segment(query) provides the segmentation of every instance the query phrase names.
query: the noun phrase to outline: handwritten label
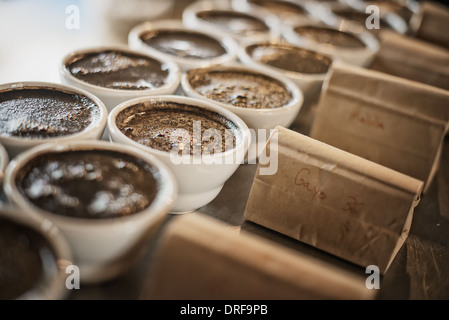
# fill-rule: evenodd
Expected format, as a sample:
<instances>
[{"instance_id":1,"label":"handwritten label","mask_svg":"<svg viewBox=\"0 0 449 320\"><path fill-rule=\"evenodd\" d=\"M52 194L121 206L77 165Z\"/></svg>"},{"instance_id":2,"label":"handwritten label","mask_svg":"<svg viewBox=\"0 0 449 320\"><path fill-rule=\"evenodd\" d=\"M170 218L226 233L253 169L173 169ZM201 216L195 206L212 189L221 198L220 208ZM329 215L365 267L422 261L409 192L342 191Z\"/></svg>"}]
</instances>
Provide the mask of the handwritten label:
<instances>
[{"instance_id":1,"label":"handwritten label","mask_svg":"<svg viewBox=\"0 0 449 320\"><path fill-rule=\"evenodd\" d=\"M295 177L295 185L304 189L311 195L309 201L312 202L316 199L325 200L327 197L326 193L324 192L311 182L308 178L310 176L311 170L308 168L301 168L297 173ZM352 214L359 214L363 208L365 204L361 202L354 196L351 195L346 197L344 204L341 208L344 212L348 212Z\"/></svg>"},{"instance_id":2,"label":"handwritten label","mask_svg":"<svg viewBox=\"0 0 449 320\"><path fill-rule=\"evenodd\" d=\"M343 211L348 212L352 214L358 214L363 207L364 205L364 203L358 201L355 197L351 196L347 196L347 201L345 205L342 209Z\"/></svg>"},{"instance_id":3,"label":"handwritten label","mask_svg":"<svg viewBox=\"0 0 449 320\"><path fill-rule=\"evenodd\" d=\"M310 201L311 202L315 199L317 198L321 200L322 200L326 199L327 195L310 182L307 178L310 174L310 169L308 168L301 168L296 175L295 180L295 184L298 186L303 188L309 192L311 196Z\"/></svg>"},{"instance_id":4,"label":"handwritten label","mask_svg":"<svg viewBox=\"0 0 449 320\"><path fill-rule=\"evenodd\" d=\"M349 120L354 120L367 126L373 127L381 130L385 130L385 126L381 120L376 116L371 115L367 113L362 113L358 110L354 110L350 115Z\"/></svg>"}]
</instances>

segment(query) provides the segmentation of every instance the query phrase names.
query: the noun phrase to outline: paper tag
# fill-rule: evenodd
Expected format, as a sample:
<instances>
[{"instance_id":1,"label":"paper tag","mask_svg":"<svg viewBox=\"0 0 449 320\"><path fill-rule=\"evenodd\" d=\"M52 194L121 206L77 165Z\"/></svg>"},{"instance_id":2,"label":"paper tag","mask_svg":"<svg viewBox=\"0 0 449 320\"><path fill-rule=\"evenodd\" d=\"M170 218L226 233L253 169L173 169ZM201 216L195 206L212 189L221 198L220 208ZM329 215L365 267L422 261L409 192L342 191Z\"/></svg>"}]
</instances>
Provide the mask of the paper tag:
<instances>
[{"instance_id":1,"label":"paper tag","mask_svg":"<svg viewBox=\"0 0 449 320\"><path fill-rule=\"evenodd\" d=\"M283 246L265 238L243 231L237 233L224 222L199 213L193 213L188 215L179 216L172 220L162 234L155 251L153 268L149 272L141 298L153 300L163 299L212 300L274 300L278 299L289 300L318 299L374 299L376 291L367 289L365 278L338 268L330 264Z\"/></svg>"},{"instance_id":2,"label":"paper tag","mask_svg":"<svg viewBox=\"0 0 449 320\"><path fill-rule=\"evenodd\" d=\"M265 165L259 164L245 211L244 217L248 220L301 241L361 266L377 265L382 273L386 271L406 238L411 224L413 210L418 203L423 186L423 182L380 165L333 147L301 134L281 127L277 127L277 140L270 138L267 147L268 152L278 154L278 171L273 175L265 175L259 174Z\"/></svg>"},{"instance_id":3,"label":"paper tag","mask_svg":"<svg viewBox=\"0 0 449 320\"><path fill-rule=\"evenodd\" d=\"M426 183L424 193L432 180L438 168L443 140L448 128L449 120L449 91L371 70L344 65L334 65L319 103L310 136L316 139L413 177Z\"/></svg>"},{"instance_id":4,"label":"paper tag","mask_svg":"<svg viewBox=\"0 0 449 320\"><path fill-rule=\"evenodd\" d=\"M447 26L449 19L449 10L447 6L433 1L423 1L420 5L420 12L412 18L411 24L415 30L415 36L424 40L438 45L444 47L449 48L449 35L447 31Z\"/></svg>"},{"instance_id":5,"label":"paper tag","mask_svg":"<svg viewBox=\"0 0 449 320\"><path fill-rule=\"evenodd\" d=\"M391 31L383 31L381 34L381 43L380 48L369 68L378 71L431 85L447 90L449 90L449 50L428 43L414 38L404 36Z\"/></svg>"}]
</instances>

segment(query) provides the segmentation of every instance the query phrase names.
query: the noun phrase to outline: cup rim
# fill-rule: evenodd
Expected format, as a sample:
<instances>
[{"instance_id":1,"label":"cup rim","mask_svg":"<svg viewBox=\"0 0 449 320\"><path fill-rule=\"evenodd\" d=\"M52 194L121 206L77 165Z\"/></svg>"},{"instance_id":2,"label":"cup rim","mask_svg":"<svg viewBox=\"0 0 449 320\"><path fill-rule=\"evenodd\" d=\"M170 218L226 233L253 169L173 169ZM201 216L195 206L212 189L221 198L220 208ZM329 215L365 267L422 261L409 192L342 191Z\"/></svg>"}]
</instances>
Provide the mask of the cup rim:
<instances>
[{"instance_id":1,"label":"cup rim","mask_svg":"<svg viewBox=\"0 0 449 320\"><path fill-rule=\"evenodd\" d=\"M347 20L336 12L340 10L345 11L345 10L352 11L357 13L364 14L365 5L362 7L352 5L352 6L344 2L337 2L332 5L328 4L324 4L314 7L315 12L318 19L327 24L324 20L330 18L337 25L341 25L341 22ZM396 33L405 34L410 30L405 20L397 14L391 11L386 11L380 13L380 19L385 21ZM348 20L349 22L353 23L349 18ZM355 25L359 24L356 20Z\"/></svg>"},{"instance_id":2,"label":"cup rim","mask_svg":"<svg viewBox=\"0 0 449 320\"><path fill-rule=\"evenodd\" d=\"M417 13L419 10L419 2L415 0L405 0L407 1L402 1L398 4L405 8L411 12ZM363 1L359 0L341 0L343 3L352 8L362 10L360 9L364 9L366 4ZM393 11L389 9L390 10L385 10L385 12L393 12Z\"/></svg>"},{"instance_id":3,"label":"cup rim","mask_svg":"<svg viewBox=\"0 0 449 320\"><path fill-rule=\"evenodd\" d=\"M303 46L307 48L309 47L316 47L315 51L323 52L328 55L332 56L353 56L373 54L379 49L379 41L370 33L366 31L358 33L352 31L348 28L337 28L334 26L328 25L320 21L309 21L293 24L287 24L282 27L282 34L286 41L295 45ZM363 42L364 46L363 48L350 48L338 46L330 44L323 44L311 39L297 35L294 29L303 26L313 26L350 34Z\"/></svg>"},{"instance_id":4,"label":"cup rim","mask_svg":"<svg viewBox=\"0 0 449 320\"><path fill-rule=\"evenodd\" d=\"M179 86L181 73L178 64L173 61L152 55L148 53L131 49L123 45L111 45L109 46L104 46L90 47L71 51L65 55L61 60L59 67L60 74L64 77L68 78L78 85L87 88L88 91L92 90L92 92L98 92L102 94L117 95L123 95L132 96L138 93L147 95L152 94L157 94L173 90ZM76 56L104 51L110 51L114 51L127 53L146 57L167 66L168 74L166 83L162 86L154 89L130 90L109 88L94 84L81 80L73 75L67 68L67 63Z\"/></svg>"},{"instance_id":5,"label":"cup rim","mask_svg":"<svg viewBox=\"0 0 449 320\"><path fill-rule=\"evenodd\" d=\"M4 204L0 204L0 217L33 230L43 237L51 248L54 255L56 271L55 276L47 280L42 279L37 282L34 287L18 296L15 300L51 299L63 299L69 294L69 290L66 288L65 283L67 276L65 272L65 268L74 263L72 250L66 238L58 226L44 217L40 216L29 211L21 212L24 209Z\"/></svg>"},{"instance_id":6,"label":"cup rim","mask_svg":"<svg viewBox=\"0 0 449 320\"><path fill-rule=\"evenodd\" d=\"M37 214L57 223L63 223L66 228L80 228L106 226L112 226L117 224L132 223L137 223L149 216L155 216L162 212L169 212L171 206L177 194L177 186L174 177L167 167L159 160L151 154L145 154L135 147L98 140L80 140L61 144L48 143L37 146L26 151L20 154L11 161L6 170L3 186L5 193L9 199L19 207ZM144 161L157 169L161 176L160 181L160 188L156 197L148 207L131 215L110 218L96 219L83 218L59 215L40 208L34 205L23 196L18 190L15 179L20 169L37 156L48 153L58 153L72 150L108 150L133 156Z\"/></svg>"},{"instance_id":7,"label":"cup rim","mask_svg":"<svg viewBox=\"0 0 449 320\"><path fill-rule=\"evenodd\" d=\"M170 152L159 150L139 143L126 136L118 127L116 123L116 119L119 113L126 109L131 107L139 103L152 101L156 102L167 101L177 103L182 103L215 112L224 116L231 121L237 126L238 130L242 136L240 143L230 150L210 155L201 155L202 158L212 159L231 155L242 149L246 152L251 141L251 134L249 133L249 129L245 122L237 115L216 104L199 99L197 99L185 96L171 95L159 95L155 96L151 96L136 98L126 101L118 105L109 113L108 120L108 128L110 135L116 135L122 140L126 140L128 144L130 144L138 148L149 152L165 159L170 159ZM182 155L180 159L193 159L195 155Z\"/></svg>"},{"instance_id":8,"label":"cup rim","mask_svg":"<svg viewBox=\"0 0 449 320\"><path fill-rule=\"evenodd\" d=\"M304 99L304 94L294 82L276 70L271 70L258 66L256 70L253 67L245 65L241 63L232 63L234 64L216 65L207 67L195 68L183 73L181 79L181 86L184 92L185 92L192 97L210 102L225 108L234 113L249 114L247 115L256 114L263 114L270 115L284 112L287 110L293 109L302 104ZM292 99L287 104L280 107L274 108L255 109L251 108L244 108L231 105L208 98L200 94L193 89L188 80L188 73L196 71L197 70L212 70L216 71L227 70L242 70L249 73L255 74L259 74L282 83L292 95Z\"/></svg>"},{"instance_id":9,"label":"cup rim","mask_svg":"<svg viewBox=\"0 0 449 320\"><path fill-rule=\"evenodd\" d=\"M108 112L103 102L97 97L91 93L85 90L71 86L51 82L35 81L25 81L23 82L16 82L0 84L0 94L8 89L15 90L20 90L30 88L42 89L41 88L66 92L81 95L86 97L89 99L99 108L100 114L98 118L90 123L84 130L71 134L54 137L42 138L44 139L35 138L11 136L0 135L0 143L5 143L11 145L22 147L27 147L49 142L60 142L80 138L92 132L100 129L106 127Z\"/></svg>"},{"instance_id":10,"label":"cup rim","mask_svg":"<svg viewBox=\"0 0 449 320\"><path fill-rule=\"evenodd\" d=\"M131 29L128 35L128 42L130 47L134 50L146 52L162 59L167 59L173 61L179 65L181 69L185 66L189 68L201 65L219 64L231 61L236 59L238 46L235 40L230 36L222 34L217 35L217 33L209 30L200 30L190 27L184 25L182 21L174 19L162 19L154 21L147 21L137 25ZM223 46L226 52L218 57L197 59L180 57L160 51L147 45L141 40L140 36L145 32L158 29L171 30L201 34L216 40Z\"/></svg>"},{"instance_id":11,"label":"cup rim","mask_svg":"<svg viewBox=\"0 0 449 320\"><path fill-rule=\"evenodd\" d=\"M7 152L5 147L0 142L0 184L2 182L6 168L9 162L9 156Z\"/></svg>"},{"instance_id":12,"label":"cup rim","mask_svg":"<svg viewBox=\"0 0 449 320\"><path fill-rule=\"evenodd\" d=\"M231 4L234 10L245 12L250 12L256 10L260 11L264 11L271 14L276 15L275 13L271 13L269 9L267 9L260 5L255 3L251 3L250 1L246 0L231 0ZM306 19L310 19L312 14L311 6L315 5L313 2L309 3L311 1L282 0L288 3L300 7L304 11L304 15ZM277 17L278 20L284 17L289 16L289 14L281 14L280 17ZM281 23L284 21L280 21Z\"/></svg>"},{"instance_id":13,"label":"cup rim","mask_svg":"<svg viewBox=\"0 0 449 320\"><path fill-rule=\"evenodd\" d=\"M332 65L334 59L330 55L314 50L287 42L283 41L279 41L274 39L260 39L256 40L248 41L242 44L239 49L238 52L239 59L248 65L257 66L261 68L276 71L285 74L289 78L299 79L303 79L307 81L323 81L327 75ZM266 45L264 44L278 46L276 45L286 46L303 51L309 52L326 58L330 60L329 67L328 71L324 73L305 73L281 69L267 64L262 63L256 60L250 55L248 54L247 49L251 46Z\"/></svg>"},{"instance_id":14,"label":"cup rim","mask_svg":"<svg viewBox=\"0 0 449 320\"><path fill-rule=\"evenodd\" d=\"M262 9L256 8L250 11L242 10L235 10L231 3L221 3L208 0L201 0L192 3L186 7L182 14L182 20L184 25L197 29L203 26L211 29L220 34L228 35L238 40L241 39L245 39L249 37L259 36L263 35L275 38L281 35L280 23L277 17L268 11ZM235 34L231 32L223 30L215 25L214 23L208 21L204 21L199 18L197 14L204 11L222 11L240 14L252 17L264 23L268 30L264 31L257 31L252 34L247 35L243 34Z\"/></svg>"}]
</instances>

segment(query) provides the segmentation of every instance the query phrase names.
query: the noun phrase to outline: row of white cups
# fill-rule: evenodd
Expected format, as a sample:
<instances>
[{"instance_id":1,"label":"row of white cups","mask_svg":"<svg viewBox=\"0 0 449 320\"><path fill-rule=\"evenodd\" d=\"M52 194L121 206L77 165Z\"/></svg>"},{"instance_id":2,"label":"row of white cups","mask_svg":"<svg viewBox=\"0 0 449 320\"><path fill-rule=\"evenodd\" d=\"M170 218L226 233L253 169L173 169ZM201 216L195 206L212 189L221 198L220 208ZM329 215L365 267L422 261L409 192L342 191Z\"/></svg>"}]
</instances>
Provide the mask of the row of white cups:
<instances>
[{"instance_id":1,"label":"row of white cups","mask_svg":"<svg viewBox=\"0 0 449 320\"><path fill-rule=\"evenodd\" d=\"M272 42L287 41L302 48L315 50L329 56L335 61L343 60L361 66L368 64L378 49L377 39L370 34L357 35L365 44L365 49L339 50L330 46L322 46L297 37L292 30L292 26L285 25L281 33L268 34L256 36L250 39L236 38L196 23L192 17L193 10L205 10L211 6L202 0L186 10L184 22L175 19L141 23L130 31L128 46L101 47L84 49L69 53L60 62L61 83L33 82L11 83L0 85L0 90L19 90L29 87L42 87L76 93L91 99L99 108L100 116L81 132L72 135L41 140L1 136L0 142L5 148L1 147L0 165L4 174L3 188L13 207L3 210L8 217L37 227L51 242L59 262L57 276L49 279L49 285L29 294L25 297L62 298L67 292L62 285L67 276L63 267L75 262L80 268L82 281L86 283L98 283L112 279L126 270L141 256L145 243L142 239L154 234L168 213L183 213L193 211L211 202L220 192L225 183L245 160L245 156L253 146L257 149L256 158L263 148L265 141L256 141L258 137L251 134L250 129L272 129L277 125L288 127L297 118L306 97L319 95L326 74L304 74L279 70L256 61L247 52L246 47L259 42ZM131 155L142 159L158 169L162 176L159 194L152 204L142 212L117 219L82 219L56 215L35 207L18 191L17 176L31 159L46 153L88 149L110 150ZM222 158L212 164L187 162L173 165L169 153L143 146L129 138L117 127L116 118L121 111L142 102L165 101L190 105L213 111L232 121L240 132L241 138L233 149L210 157ZM213 101L197 93L188 82L187 72L196 68L212 68L216 70L242 70L259 73L281 82L292 94L291 102L281 108L267 109L245 109ZM143 54L162 63L168 72L164 85L156 89L140 90L120 90L101 87L82 81L71 74L66 65L73 57L112 49L131 54ZM174 57L150 47L142 41L140 35L145 32L158 29L187 30L203 33L218 40L226 50L226 55L213 59L191 59ZM17 209L21 214L12 213ZM284 40L278 39L282 33Z\"/></svg>"}]
</instances>

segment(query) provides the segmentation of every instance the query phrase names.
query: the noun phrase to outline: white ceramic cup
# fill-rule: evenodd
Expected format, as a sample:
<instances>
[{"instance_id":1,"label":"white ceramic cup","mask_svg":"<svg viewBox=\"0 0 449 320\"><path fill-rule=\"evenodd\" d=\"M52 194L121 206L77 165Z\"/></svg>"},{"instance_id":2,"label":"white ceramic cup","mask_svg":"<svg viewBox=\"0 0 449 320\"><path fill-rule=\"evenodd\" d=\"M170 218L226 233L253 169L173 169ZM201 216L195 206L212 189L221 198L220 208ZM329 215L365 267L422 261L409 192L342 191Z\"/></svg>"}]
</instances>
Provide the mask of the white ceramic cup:
<instances>
[{"instance_id":1,"label":"white ceramic cup","mask_svg":"<svg viewBox=\"0 0 449 320\"><path fill-rule=\"evenodd\" d=\"M240 11L234 10L233 6L228 1L222 1L200 0L192 3L183 10L182 19L184 25L199 30L210 30L217 34L222 34L231 37L239 43L240 42L253 37L266 37L279 38L281 34L280 23L277 17L271 13L255 8L250 11ZM235 29L233 30L231 26L229 29L223 27L216 23L202 19L199 15L199 13L210 12L229 14L242 15L240 19L248 18L255 19L261 23L267 28L263 31L254 31L248 32L244 30L237 20Z\"/></svg>"},{"instance_id":2,"label":"white ceramic cup","mask_svg":"<svg viewBox=\"0 0 449 320\"><path fill-rule=\"evenodd\" d=\"M350 27L345 27L343 26L339 29L325 24L321 22L306 22L283 26L282 31L283 37L291 44L315 51L331 56L333 60L357 66L364 67L368 66L371 62L379 49L379 42L376 37L367 31L358 33L353 32ZM335 30L335 31L348 33L357 38L364 44L364 48L350 48L332 45L325 43L321 43L313 39L301 36L296 33L294 29L302 26L312 26Z\"/></svg>"},{"instance_id":3,"label":"white ceramic cup","mask_svg":"<svg viewBox=\"0 0 449 320\"><path fill-rule=\"evenodd\" d=\"M197 67L228 63L236 60L237 56L236 52L238 47L236 42L232 37L215 33L209 30L199 30L187 27L183 24L181 20L169 19L143 23L136 26L130 31L128 38L129 47L134 50L144 52L161 59L174 61L180 67L182 71ZM203 35L214 39L218 41L224 49L225 53L219 56L211 58L192 58L182 57L164 52L158 50L148 45L141 39L141 35L149 31L156 31L159 30L165 30L187 32ZM180 41L179 46L189 45L184 42Z\"/></svg>"},{"instance_id":4,"label":"white ceramic cup","mask_svg":"<svg viewBox=\"0 0 449 320\"><path fill-rule=\"evenodd\" d=\"M313 8L313 16L318 20L326 24L337 28L344 27L356 33L361 33L367 31L374 32L375 36L383 30L382 26L378 29L367 30L366 23L372 21L367 19L370 15L365 12L367 5L366 4L359 8L353 7L340 1L334 1L332 2L325 2L316 4ZM407 23L403 18L392 12L388 12L381 11L379 18L382 20L379 22L384 24L396 32L402 34L406 34L409 28ZM363 22L348 18L346 18L338 13L342 12L354 12L364 18Z\"/></svg>"},{"instance_id":5,"label":"white ceramic cup","mask_svg":"<svg viewBox=\"0 0 449 320\"><path fill-rule=\"evenodd\" d=\"M119 105L110 113L108 121L108 128L113 142L137 147L144 151L157 157L173 172L178 186L178 195L170 213L185 213L193 211L211 202L220 192L224 184L233 174L243 161L251 140L251 135L245 122L233 113L211 102L182 96L156 96L133 99ZM220 153L209 155L202 155L201 158L196 158L192 155L181 155L179 161L174 161L172 153L155 149L139 143L126 136L118 127L116 121L118 115L124 110L142 103L151 105L152 102L156 104L160 102L169 102L188 105L195 108L204 109L220 114L235 124L240 136L235 147Z\"/></svg>"},{"instance_id":6,"label":"white ceramic cup","mask_svg":"<svg viewBox=\"0 0 449 320\"><path fill-rule=\"evenodd\" d=\"M154 57L145 53L135 51L123 46L112 46L108 47L103 47L83 49L71 52L62 59L60 66L60 78L63 83L88 91L99 98L105 105L109 112L117 105L132 98L154 95L172 94L178 89L180 82L180 77L181 73L178 65L172 61L158 57ZM101 53L99 52L110 51L139 56L161 63L161 69L166 70L168 74L162 86L155 88L139 90L129 90L108 88L92 84L79 79L73 75L67 67L67 64L77 58L90 54Z\"/></svg>"},{"instance_id":7,"label":"white ceramic cup","mask_svg":"<svg viewBox=\"0 0 449 320\"><path fill-rule=\"evenodd\" d=\"M279 22L279 28L284 24L298 23L299 22L313 21L315 18L312 14L311 9L315 3L314 1L308 1L286 0L279 1L275 0L271 1L266 1L266 5L263 3L259 3L246 0L230 0L232 8L235 10L248 13L257 12L266 12L266 14L270 14L275 16ZM273 7L270 8L270 2L274 3L277 2L281 2L284 6L284 10L280 10Z\"/></svg>"},{"instance_id":8,"label":"white ceramic cup","mask_svg":"<svg viewBox=\"0 0 449 320\"><path fill-rule=\"evenodd\" d=\"M262 70L270 70L279 72L283 74L297 85L303 93L304 97L304 104L300 111L305 111L318 100L321 93L322 85L328 74L328 71L321 73L305 73L282 69L262 62L248 51L254 48L260 47L272 48L275 53L276 48L287 48L292 50L296 50L306 57L315 57L324 63L328 64L329 70L332 64L332 57L307 49L299 47L284 41L268 40L255 41L248 41L241 45L238 52L238 56L241 62L248 66Z\"/></svg>"},{"instance_id":9,"label":"white ceramic cup","mask_svg":"<svg viewBox=\"0 0 449 320\"><path fill-rule=\"evenodd\" d=\"M7 152L3 145L0 144L0 185L3 181L3 179L6 168L9 162L9 157Z\"/></svg>"},{"instance_id":10,"label":"white ceramic cup","mask_svg":"<svg viewBox=\"0 0 449 320\"><path fill-rule=\"evenodd\" d=\"M72 252L67 240L58 227L47 219L39 215L34 214L30 211L24 212L21 208L5 205L0 205L0 219L4 219L10 223L15 227L22 229L23 228L30 230L36 234L35 236L40 236L45 247L40 249L39 256L41 263L42 273L39 280L19 295L20 296L10 298L18 300L59 300L66 299L70 292L66 286L66 280L70 274L66 273L67 268L73 264L72 256ZM20 257L11 256L3 252L2 257L3 263L8 263L11 265L15 265L14 261L4 261L15 258L20 259ZM1 290L9 290L2 286ZM24 239L25 243L31 239ZM36 267L29 265L28 268ZM21 235L21 237L26 237L26 235Z\"/></svg>"},{"instance_id":11,"label":"white ceramic cup","mask_svg":"<svg viewBox=\"0 0 449 320\"><path fill-rule=\"evenodd\" d=\"M271 70L263 69L258 66L246 66L242 64L236 63L235 64L223 66L214 66L189 70L193 73L197 71L203 72L212 71L218 72L225 71L231 71L242 72L265 77L276 81L280 83L291 93L292 97L290 101L285 105L277 108L267 108L259 109L239 107L210 99L196 91L189 82L189 72L183 73L181 80L181 88L187 96L205 101L209 103L215 104L235 114L242 119L253 132L253 138L250 145L246 161L251 164L256 162L258 158L264 149L270 133L269 131L277 126L289 127L296 118L302 106L304 99L304 95L297 85L281 73Z\"/></svg>"},{"instance_id":12,"label":"white ceramic cup","mask_svg":"<svg viewBox=\"0 0 449 320\"><path fill-rule=\"evenodd\" d=\"M21 154L10 162L7 168L4 181L4 190L11 202L23 210L43 217L51 221L58 226L66 237L72 249L75 264L80 268L80 279L82 283L100 283L114 279L132 267L142 256L148 240L154 235L168 213L175 198L177 188L173 176L161 162L151 155L133 147L102 141L82 141L70 142L63 144L45 144L31 149ZM41 155L71 151L76 150L101 150L112 151L132 156L143 161L156 169L159 175L159 189L156 197L148 207L143 210L127 216L93 219L59 215L40 208L33 204L19 191L16 179L21 170L31 161Z\"/></svg>"},{"instance_id":13,"label":"white ceramic cup","mask_svg":"<svg viewBox=\"0 0 449 320\"><path fill-rule=\"evenodd\" d=\"M365 12L368 5L374 5L378 7L381 15L388 14L392 14L396 15L401 19L407 24L409 24L411 19L420 12L421 8L421 1L417 0L400 0L384 1L376 2L378 1L356 0L340 0L338 1L352 8L360 11Z\"/></svg>"},{"instance_id":14,"label":"white ceramic cup","mask_svg":"<svg viewBox=\"0 0 449 320\"><path fill-rule=\"evenodd\" d=\"M36 89L43 88L71 93L86 97L92 101L98 108L99 112L99 116L83 130L77 133L62 136L39 139L40 138L29 138L14 136L0 135L0 142L6 149L10 158L11 159L20 153L28 149L43 143L62 143L70 141L76 141L82 139L89 139L96 140L100 139L106 127L108 112L102 101L91 93L87 91L73 87L54 83L44 82L18 82L16 83L9 83L0 85L0 96L3 91L17 90L19 93L20 90L29 88Z\"/></svg>"}]
</instances>

